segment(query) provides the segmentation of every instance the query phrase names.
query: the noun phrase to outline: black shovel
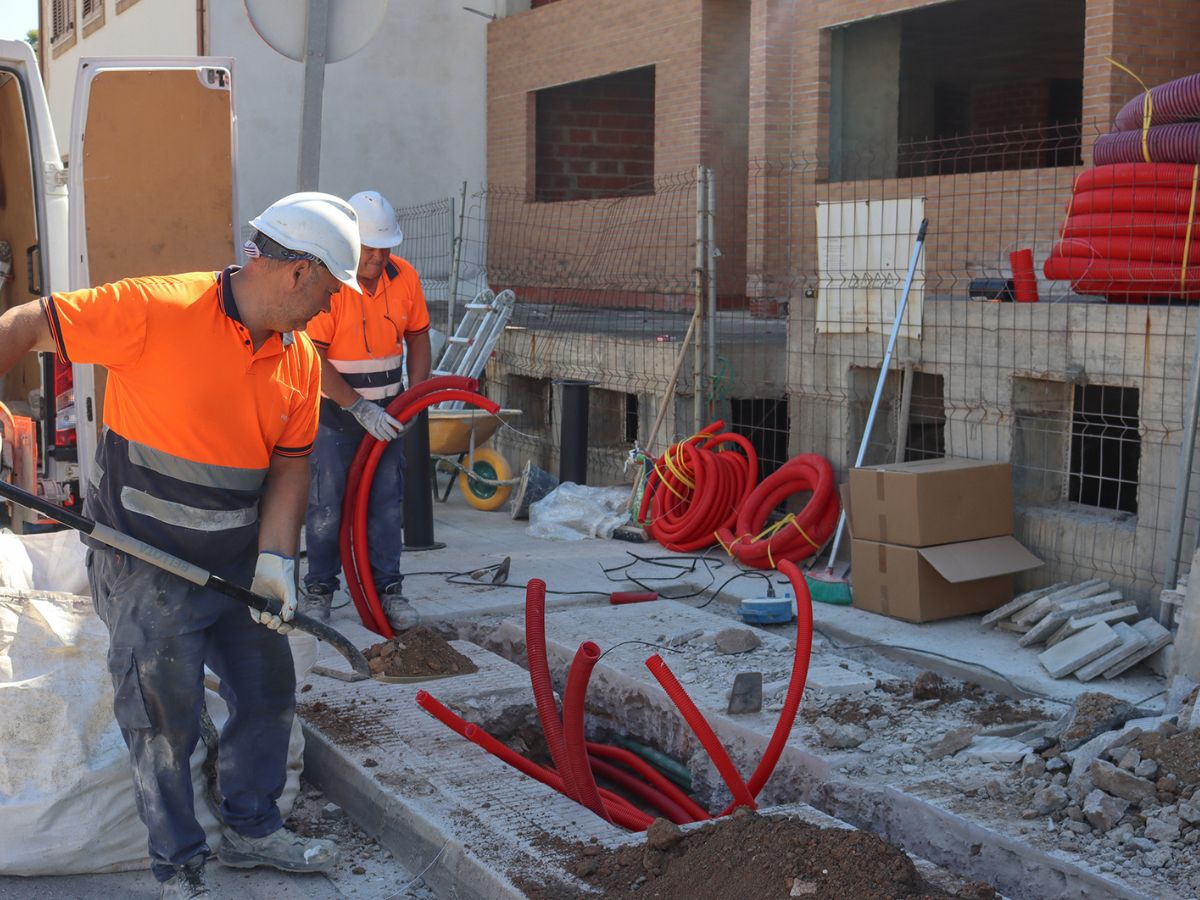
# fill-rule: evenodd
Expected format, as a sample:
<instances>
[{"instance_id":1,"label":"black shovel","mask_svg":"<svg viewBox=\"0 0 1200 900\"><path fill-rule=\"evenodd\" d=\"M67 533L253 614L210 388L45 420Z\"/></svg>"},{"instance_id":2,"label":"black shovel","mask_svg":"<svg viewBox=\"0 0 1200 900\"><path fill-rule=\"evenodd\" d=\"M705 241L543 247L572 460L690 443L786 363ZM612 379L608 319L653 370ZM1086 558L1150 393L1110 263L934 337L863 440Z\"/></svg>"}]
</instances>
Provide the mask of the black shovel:
<instances>
[{"instance_id":1,"label":"black shovel","mask_svg":"<svg viewBox=\"0 0 1200 900\"><path fill-rule=\"evenodd\" d=\"M10 484L0 481L0 496L35 511L107 545L173 574L187 581L223 594L256 610L278 615L280 610L279 601L261 596L144 542L65 509ZM366 658L346 637L331 627L297 611L288 624L333 646L347 661L355 672L371 677Z\"/></svg>"}]
</instances>

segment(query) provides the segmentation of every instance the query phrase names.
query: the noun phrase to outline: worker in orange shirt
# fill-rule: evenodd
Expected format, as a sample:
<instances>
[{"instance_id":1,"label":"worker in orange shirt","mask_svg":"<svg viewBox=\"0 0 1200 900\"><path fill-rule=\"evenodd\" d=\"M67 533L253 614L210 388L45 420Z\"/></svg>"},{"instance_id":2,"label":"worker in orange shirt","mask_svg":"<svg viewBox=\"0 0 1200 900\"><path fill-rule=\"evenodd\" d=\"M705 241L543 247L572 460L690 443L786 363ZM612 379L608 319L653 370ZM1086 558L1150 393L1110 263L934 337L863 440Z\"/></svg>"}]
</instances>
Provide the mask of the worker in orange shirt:
<instances>
[{"instance_id":1,"label":"worker in orange shirt","mask_svg":"<svg viewBox=\"0 0 1200 900\"><path fill-rule=\"evenodd\" d=\"M418 273L410 263L390 252L404 239L394 207L377 191L363 191L348 200L358 216L361 247L357 276L361 293L345 286L334 298L329 312L313 318L307 330L322 360L322 393L320 425L315 447L305 533L308 569L305 579L305 613L327 621L340 570L339 533L346 476L356 450L366 433L388 443L375 474L369 506L368 535L370 563L376 589L392 627L399 630L414 626L419 618L403 594L400 567L403 522L404 460L400 423L385 412L386 405L402 391L405 371L410 387L429 378L431 369L430 320Z\"/></svg>"},{"instance_id":2,"label":"worker in orange shirt","mask_svg":"<svg viewBox=\"0 0 1200 900\"><path fill-rule=\"evenodd\" d=\"M210 898L203 870L210 851L194 812L190 757L198 741L206 665L217 675L231 714L219 737L218 775L225 829L217 855L227 865L245 868L266 865L293 872L320 871L337 863L332 841L306 839L284 828L276 802L283 789L294 710L295 672L286 633L297 604L295 557L309 485L309 456L317 431L320 361L303 328L343 284L357 290L358 238L355 213L344 201L326 194L302 193L282 198L255 219L245 267L189 274L131 278L14 307L0 317L0 375L30 350L55 351L61 362L102 364L109 370L101 436L84 501L94 519L280 602L280 615L260 613L133 557L90 540L87 564L94 605L110 634L108 663L113 682L115 716L130 753L138 811L149 832L149 855L164 898Z\"/></svg>"}]
</instances>

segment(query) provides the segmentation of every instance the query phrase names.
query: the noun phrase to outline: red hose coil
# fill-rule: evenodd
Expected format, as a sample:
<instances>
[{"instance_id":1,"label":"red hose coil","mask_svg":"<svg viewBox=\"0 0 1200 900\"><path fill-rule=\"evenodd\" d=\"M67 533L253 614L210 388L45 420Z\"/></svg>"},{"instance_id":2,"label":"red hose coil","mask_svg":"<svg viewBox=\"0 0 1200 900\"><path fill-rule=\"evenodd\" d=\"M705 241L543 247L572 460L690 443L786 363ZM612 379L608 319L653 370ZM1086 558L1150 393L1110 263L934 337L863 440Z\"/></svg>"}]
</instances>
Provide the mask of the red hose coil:
<instances>
[{"instance_id":1,"label":"red hose coil","mask_svg":"<svg viewBox=\"0 0 1200 900\"><path fill-rule=\"evenodd\" d=\"M588 756L589 762L594 773L607 779L655 808L671 821L679 825L689 824L697 820L690 816L679 806L663 794L631 774L594 756Z\"/></svg>"},{"instance_id":2,"label":"red hose coil","mask_svg":"<svg viewBox=\"0 0 1200 900\"><path fill-rule=\"evenodd\" d=\"M1149 163L1138 161L1105 165L1097 165L1082 172L1075 181L1073 192L1080 192L1119 187L1136 187L1140 186L1185 188L1190 191L1194 170L1194 165L1169 163Z\"/></svg>"},{"instance_id":3,"label":"red hose coil","mask_svg":"<svg viewBox=\"0 0 1200 900\"><path fill-rule=\"evenodd\" d=\"M1183 279L1181 284L1181 268L1175 265L1125 260L1076 258L1051 255L1042 268L1047 278L1053 280L1069 280L1077 293L1101 295L1118 302L1144 303L1151 297L1181 298L1188 299L1200 298L1200 267L1192 266L1182 270Z\"/></svg>"},{"instance_id":4,"label":"red hose coil","mask_svg":"<svg viewBox=\"0 0 1200 900\"><path fill-rule=\"evenodd\" d=\"M1189 217L1185 214L1172 214L1149 212L1112 212L1105 213L1078 215L1073 214L1066 219L1060 237L1092 239L1100 237L1135 239L1146 238L1185 239L1189 233Z\"/></svg>"},{"instance_id":5,"label":"red hose coil","mask_svg":"<svg viewBox=\"0 0 1200 900\"><path fill-rule=\"evenodd\" d=\"M1133 262L1140 261L1172 264L1176 267L1181 266L1186 248L1189 265L1200 266L1200 232L1195 240L1190 241L1153 237L1101 236L1064 238L1053 247L1052 255L1060 257L1092 259L1100 258Z\"/></svg>"},{"instance_id":6,"label":"red hose coil","mask_svg":"<svg viewBox=\"0 0 1200 900\"><path fill-rule=\"evenodd\" d=\"M626 765L647 781L655 788L684 810L695 822L712 818L709 813L660 772L642 758L625 749L588 741L587 748L590 755L604 758Z\"/></svg>"},{"instance_id":7,"label":"red hose coil","mask_svg":"<svg viewBox=\"0 0 1200 900\"><path fill-rule=\"evenodd\" d=\"M1182 216L1186 219L1191 211L1193 201L1191 188L1149 185L1134 187L1120 187L1098 190L1090 190L1074 193L1069 210L1071 216L1100 213L1123 213L1138 212Z\"/></svg>"},{"instance_id":8,"label":"red hose coil","mask_svg":"<svg viewBox=\"0 0 1200 900\"><path fill-rule=\"evenodd\" d=\"M739 509L736 524L736 534L727 527L718 531L718 538L730 554L746 565L757 568L774 568L782 560L799 561L813 555L832 536L840 511L840 501L835 490L833 472L828 460L818 454L803 454L791 459L756 487ZM787 497L810 490L813 496L792 522L780 528L768 538L758 539L771 512Z\"/></svg>"},{"instance_id":9,"label":"red hose coil","mask_svg":"<svg viewBox=\"0 0 1200 900\"><path fill-rule=\"evenodd\" d=\"M646 660L646 665L674 703L713 762L733 797L733 806L747 806L751 809L757 808L755 802L740 774L705 718L663 660L657 654Z\"/></svg>"}]
</instances>

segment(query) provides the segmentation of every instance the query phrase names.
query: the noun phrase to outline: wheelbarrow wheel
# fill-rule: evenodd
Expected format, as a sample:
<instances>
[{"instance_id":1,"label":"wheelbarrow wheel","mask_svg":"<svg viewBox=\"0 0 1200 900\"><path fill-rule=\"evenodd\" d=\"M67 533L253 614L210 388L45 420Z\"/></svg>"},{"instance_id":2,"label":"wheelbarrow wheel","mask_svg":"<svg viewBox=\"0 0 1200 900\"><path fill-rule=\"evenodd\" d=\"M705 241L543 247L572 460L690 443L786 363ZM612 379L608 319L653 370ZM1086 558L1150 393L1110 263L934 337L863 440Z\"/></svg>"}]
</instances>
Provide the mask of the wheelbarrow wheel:
<instances>
[{"instance_id":1,"label":"wheelbarrow wheel","mask_svg":"<svg viewBox=\"0 0 1200 900\"><path fill-rule=\"evenodd\" d=\"M460 490L469 504L481 510L490 511L500 508L508 499L512 489L512 485L496 485L481 481L475 477L497 481L510 480L513 476L512 469L505 458L494 450L478 447L474 452L474 460L471 472L460 471L457 481Z\"/></svg>"}]
</instances>

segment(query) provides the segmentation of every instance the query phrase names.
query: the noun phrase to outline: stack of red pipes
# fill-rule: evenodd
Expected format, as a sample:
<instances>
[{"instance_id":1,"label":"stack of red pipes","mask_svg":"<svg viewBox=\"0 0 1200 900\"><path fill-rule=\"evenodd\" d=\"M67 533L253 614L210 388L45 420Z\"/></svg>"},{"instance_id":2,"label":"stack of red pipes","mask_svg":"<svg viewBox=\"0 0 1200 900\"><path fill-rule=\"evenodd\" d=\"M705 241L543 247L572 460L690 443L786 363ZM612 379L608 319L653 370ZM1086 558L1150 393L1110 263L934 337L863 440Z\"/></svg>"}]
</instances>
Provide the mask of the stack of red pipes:
<instances>
[{"instance_id":1,"label":"stack of red pipes","mask_svg":"<svg viewBox=\"0 0 1200 900\"><path fill-rule=\"evenodd\" d=\"M1185 300L1200 298L1200 241L1196 226L1200 181L1200 164L1124 162L1085 170L1076 181L1060 237L1043 267L1049 280L1069 280L1075 293L1103 296L1116 303L1146 303L1152 299Z\"/></svg>"}]
</instances>

